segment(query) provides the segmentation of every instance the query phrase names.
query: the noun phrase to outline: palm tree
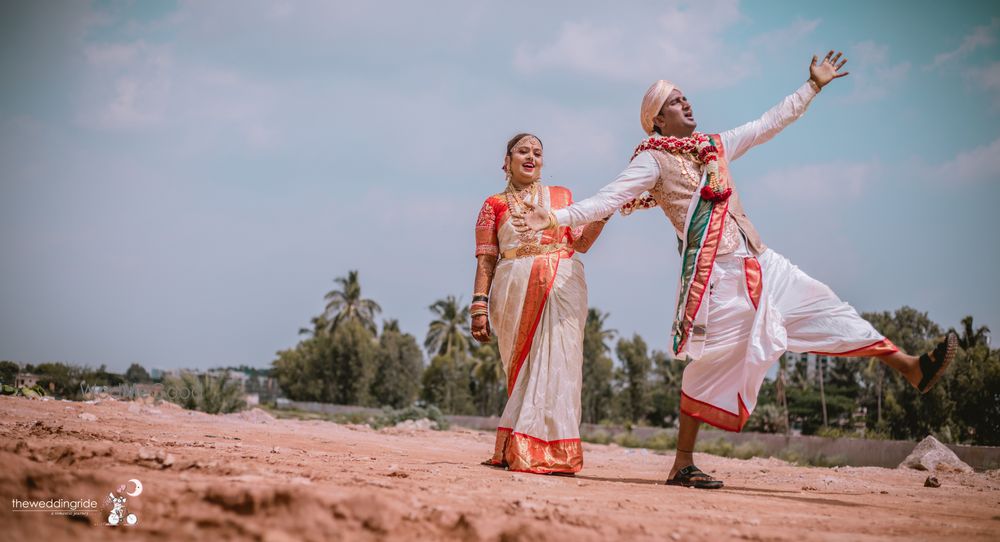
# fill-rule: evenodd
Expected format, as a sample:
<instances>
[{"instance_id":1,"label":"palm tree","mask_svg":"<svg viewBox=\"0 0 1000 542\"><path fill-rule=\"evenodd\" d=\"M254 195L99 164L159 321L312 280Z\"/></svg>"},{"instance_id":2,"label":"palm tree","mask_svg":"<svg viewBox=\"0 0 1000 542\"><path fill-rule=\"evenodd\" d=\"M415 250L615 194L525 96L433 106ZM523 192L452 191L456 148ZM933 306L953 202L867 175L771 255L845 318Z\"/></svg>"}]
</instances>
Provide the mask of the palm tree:
<instances>
[{"instance_id":1,"label":"palm tree","mask_svg":"<svg viewBox=\"0 0 1000 542\"><path fill-rule=\"evenodd\" d=\"M481 381L490 382L488 381L499 382L505 381L505 374L503 364L499 354L496 338L494 336L489 343L479 346L476 351L473 367L473 373L475 377Z\"/></svg>"},{"instance_id":2,"label":"palm tree","mask_svg":"<svg viewBox=\"0 0 1000 542\"><path fill-rule=\"evenodd\" d=\"M313 326L312 328L302 327L299 330L299 334L314 337L326 332L329 327L329 323L323 314L309 319Z\"/></svg>"},{"instance_id":3,"label":"palm tree","mask_svg":"<svg viewBox=\"0 0 1000 542\"><path fill-rule=\"evenodd\" d=\"M334 279L342 288L332 290L324 296L328 303L322 316L328 320L327 332L332 333L341 322L348 319L357 319L362 325L373 333L377 333L375 318L377 314L381 312L381 308L374 300L362 298L357 269L348 272L347 276Z\"/></svg>"},{"instance_id":4,"label":"palm tree","mask_svg":"<svg viewBox=\"0 0 1000 542\"><path fill-rule=\"evenodd\" d=\"M496 415L499 409L503 390L499 384L505 382L505 370L499 352L496 337L492 337L491 342L477 346L473 354L472 367L472 375L480 387L479 391L480 415L489 416Z\"/></svg>"},{"instance_id":5,"label":"palm tree","mask_svg":"<svg viewBox=\"0 0 1000 542\"><path fill-rule=\"evenodd\" d=\"M825 372L826 358L824 357L817 356L817 368L819 383L819 389L821 401L823 420L823 426L828 427L828 418L825 394Z\"/></svg>"},{"instance_id":6,"label":"palm tree","mask_svg":"<svg viewBox=\"0 0 1000 542\"><path fill-rule=\"evenodd\" d=\"M584 332L583 350L584 364L582 369L583 375L582 404L584 421L596 423L611 416L611 410L613 363L609 355L611 351L609 344L617 334L617 330L605 328L609 313L603 313L598 309L589 307Z\"/></svg>"},{"instance_id":7,"label":"palm tree","mask_svg":"<svg viewBox=\"0 0 1000 542\"><path fill-rule=\"evenodd\" d=\"M871 377L873 377L876 394L877 404L877 423L881 424L882 420L882 409L884 386L884 379L885 373L884 366L879 358L875 357L870 357L866 372Z\"/></svg>"},{"instance_id":8,"label":"palm tree","mask_svg":"<svg viewBox=\"0 0 1000 542\"><path fill-rule=\"evenodd\" d=\"M430 355L445 355L453 352L467 353L471 343L468 305L462 306L460 300L453 295L449 295L445 298L437 301L428 308L438 317L430 323L424 345Z\"/></svg>"},{"instance_id":9,"label":"palm tree","mask_svg":"<svg viewBox=\"0 0 1000 542\"><path fill-rule=\"evenodd\" d=\"M400 332L400 329L398 319L387 319L383 321L383 334L390 332Z\"/></svg>"},{"instance_id":10,"label":"palm tree","mask_svg":"<svg viewBox=\"0 0 1000 542\"><path fill-rule=\"evenodd\" d=\"M781 406L783 412L785 431L786 435L790 434L790 424L786 393L787 371L787 360L784 354L779 359L779 368L775 384L776 399Z\"/></svg>"},{"instance_id":11,"label":"palm tree","mask_svg":"<svg viewBox=\"0 0 1000 542\"><path fill-rule=\"evenodd\" d=\"M964 317L961 322L962 326L962 331L959 335L958 343L961 348L966 349L973 348L980 344L990 345L990 331L989 326L981 326L977 329L974 325L973 315ZM953 327L949 332L955 332Z\"/></svg>"},{"instance_id":12,"label":"palm tree","mask_svg":"<svg viewBox=\"0 0 1000 542\"><path fill-rule=\"evenodd\" d=\"M598 309L594 308L589 308L587 318L587 330L591 332L603 348L605 353L610 353L611 349L608 343L617 335L617 330L613 329L607 329L604 327L606 319L609 317L610 313L602 312Z\"/></svg>"}]
</instances>

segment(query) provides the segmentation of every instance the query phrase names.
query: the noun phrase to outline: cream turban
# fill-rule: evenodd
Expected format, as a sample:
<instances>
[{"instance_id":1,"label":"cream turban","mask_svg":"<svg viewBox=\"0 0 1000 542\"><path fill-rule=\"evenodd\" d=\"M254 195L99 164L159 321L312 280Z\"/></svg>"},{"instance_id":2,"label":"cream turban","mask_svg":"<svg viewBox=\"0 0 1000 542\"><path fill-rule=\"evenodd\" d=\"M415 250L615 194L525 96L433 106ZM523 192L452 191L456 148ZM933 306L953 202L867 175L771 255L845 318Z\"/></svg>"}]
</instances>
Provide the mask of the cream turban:
<instances>
[{"instance_id":1,"label":"cream turban","mask_svg":"<svg viewBox=\"0 0 1000 542\"><path fill-rule=\"evenodd\" d=\"M674 84L665 80L658 80L651 85L647 91L642 102L640 119L643 129L647 135L653 134L653 118L660 113L661 109L669 94L676 88Z\"/></svg>"}]
</instances>

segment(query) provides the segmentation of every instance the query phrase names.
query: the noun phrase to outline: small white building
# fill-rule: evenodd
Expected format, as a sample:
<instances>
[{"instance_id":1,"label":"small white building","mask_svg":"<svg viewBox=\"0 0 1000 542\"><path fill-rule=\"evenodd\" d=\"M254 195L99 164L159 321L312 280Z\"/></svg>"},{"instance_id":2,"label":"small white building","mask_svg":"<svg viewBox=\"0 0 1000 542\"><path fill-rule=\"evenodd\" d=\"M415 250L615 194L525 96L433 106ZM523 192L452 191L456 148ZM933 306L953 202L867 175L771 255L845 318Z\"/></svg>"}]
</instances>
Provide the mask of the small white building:
<instances>
[{"instance_id":1,"label":"small white building","mask_svg":"<svg viewBox=\"0 0 1000 542\"><path fill-rule=\"evenodd\" d=\"M19 387L23 386L32 387L36 386L38 383L39 377L31 373L18 373L15 378L15 387Z\"/></svg>"}]
</instances>

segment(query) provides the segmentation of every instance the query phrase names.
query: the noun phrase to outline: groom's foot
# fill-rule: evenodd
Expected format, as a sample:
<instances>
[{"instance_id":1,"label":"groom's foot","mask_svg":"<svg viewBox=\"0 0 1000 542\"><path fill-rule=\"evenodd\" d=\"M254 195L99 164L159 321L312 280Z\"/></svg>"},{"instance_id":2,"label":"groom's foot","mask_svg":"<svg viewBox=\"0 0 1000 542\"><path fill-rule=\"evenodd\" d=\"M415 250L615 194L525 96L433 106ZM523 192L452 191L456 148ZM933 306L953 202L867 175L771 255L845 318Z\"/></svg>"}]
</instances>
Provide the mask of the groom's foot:
<instances>
[{"instance_id":1,"label":"groom's foot","mask_svg":"<svg viewBox=\"0 0 1000 542\"><path fill-rule=\"evenodd\" d=\"M949 332L945 339L936 346L933 351L919 356L919 366L921 374L921 378L919 382L916 386L919 391L924 394L931 390L944 374L947 368L953 360L957 351L958 343L957 337L955 333Z\"/></svg>"},{"instance_id":2,"label":"groom's foot","mask_svg":"<svg viewBox=\"0 0 1000 542\"><path fill-rule=\"evenodd\" d=\"M695 488L698 489L719 489L723 487L723 482L714 478L700 470L697 466L692 464L671 473L665 484L670 485Z\"/></svg>"}]
</instances>

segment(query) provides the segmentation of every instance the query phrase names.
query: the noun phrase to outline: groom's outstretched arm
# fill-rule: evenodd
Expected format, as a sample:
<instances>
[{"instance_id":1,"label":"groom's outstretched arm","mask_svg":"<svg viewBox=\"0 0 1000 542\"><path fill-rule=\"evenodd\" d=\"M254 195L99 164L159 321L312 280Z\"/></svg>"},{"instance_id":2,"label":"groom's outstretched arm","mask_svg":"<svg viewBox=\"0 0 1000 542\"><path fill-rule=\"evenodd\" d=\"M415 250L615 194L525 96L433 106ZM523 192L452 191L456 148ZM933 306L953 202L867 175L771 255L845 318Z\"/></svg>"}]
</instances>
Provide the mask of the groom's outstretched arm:
<instances>
[{"instance_id":1,"label":"groom's outstretched arm","mask_svg":"<svg viewBox=\"0 0 1000 542\"><path fill-rule=\"evenodd\" d=\"M626 203L653 188L659 175L659 169L655 160L647 150L636 156L625 170L618 175L615 180L604 187L593 196L577 202L567 207L553 211L559 224L575 227L608 217Z\"/></svg>"},{"instance_id":2,"label":"groom's outstretched arm","mask_svg":"<svg viewBox=\"0 0 1000 542\"><path fill-rule=\"evenodd\" d=\"M786 127L804 114L810 102L817 94L815 87L807 82L800 87L796 92L788 96L757 119L727 131L720 134L728 160L732 161L740 157L751 148L768 141Z\"/></svg>"},{"instance_id":3,"label":"groom's outstretched arm","mask_svg":"<svg viewBox=\"0 0 1000 542\"><path fill-rule=\"evenodd\" d=\"M841 59L842 53L831 50L820 63L814 55L810 67L810 78L794 93L784 99L758 119L720 134L729 161L737 159L752 147L770 140L782 130L803 115L812 100L821 88L835 79L848 75L848 73L839 71L847 62L846 58Z\"/></svg>"}]
</instances>

